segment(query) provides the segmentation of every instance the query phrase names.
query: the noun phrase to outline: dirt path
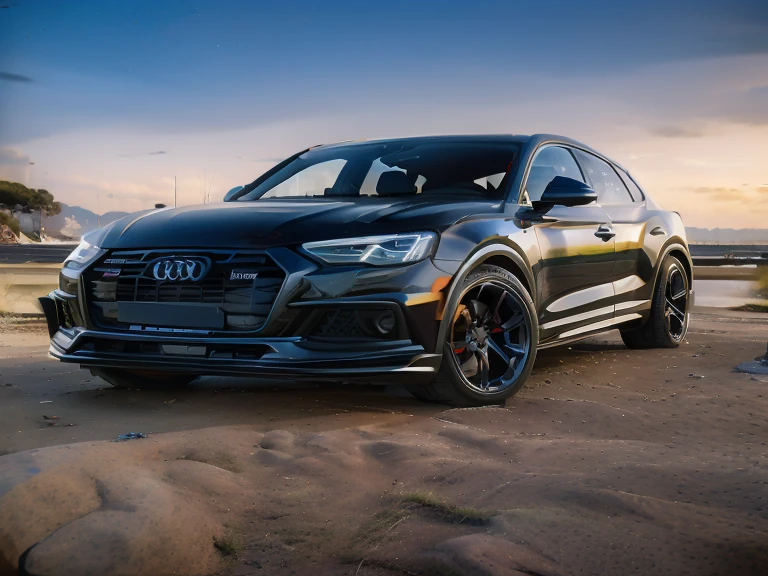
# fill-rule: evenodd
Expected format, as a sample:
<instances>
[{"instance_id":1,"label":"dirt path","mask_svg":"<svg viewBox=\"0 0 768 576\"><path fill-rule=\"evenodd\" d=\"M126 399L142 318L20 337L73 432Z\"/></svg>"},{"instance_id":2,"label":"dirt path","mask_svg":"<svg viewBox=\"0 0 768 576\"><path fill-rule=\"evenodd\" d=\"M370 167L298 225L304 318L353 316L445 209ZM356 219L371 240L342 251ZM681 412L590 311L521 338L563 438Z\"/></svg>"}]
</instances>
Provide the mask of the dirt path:
<instances>
[{"instance_id":1,"label":"dirt path","mask_svg":"<svg viewBox=\"0 0 768 576\"><path fill-rule=\"evenodd\" d=\"M40 335L0 335L0 450L17 453L0 457L0 573L10 572L21 554L35 544L24 560L30 574L102 574L544 574L736 574L748 576L768 573L767 443L768 437L768 378L733 373L731 367L764 353L768 331L767 317L709 310L696 316L688 343L675 350L627 351L612 334L575 346L542 352L528 386L504 408L452 410L422 405L393 389L342 388L329 390L211 378L179 394L99 389L99 380L44 358ZM100 442L127 431L152 432L149 439L120 443Z\"/></svg>"}]
</instances>

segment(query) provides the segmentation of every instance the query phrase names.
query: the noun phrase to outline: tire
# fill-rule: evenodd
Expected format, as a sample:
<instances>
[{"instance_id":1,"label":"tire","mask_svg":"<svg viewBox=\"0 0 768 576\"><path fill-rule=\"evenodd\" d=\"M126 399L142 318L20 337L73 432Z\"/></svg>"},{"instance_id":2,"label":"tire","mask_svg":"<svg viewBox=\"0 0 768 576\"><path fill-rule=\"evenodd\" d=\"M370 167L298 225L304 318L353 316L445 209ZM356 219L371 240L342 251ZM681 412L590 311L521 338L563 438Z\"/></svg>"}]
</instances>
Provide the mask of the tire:
<instances>
[{"instance_id":1,"label":"tire","mask_svg":"<svg viewBox=\"0 0 768 576\"><path fill-rule=\"evenodd\" d=\"M185 386L199 377L195 375L182 374L174 373L150 372L134 372L117 369L103 368L90 368L91 374L104 380L115 388L124 389L164 389L179 388Z\"/></svg>"},{"instance_id":2,"label":"tire","mask_svg":"<svg viewBox=\"0 0 768 576\"><path fill-rule=\"evenodd\" d=\"M666 348L677 348L685 338L690 320L689 301L689 281L684 267L678 258L668 255L663 262L653 294L653 298L649 317L644 325L633 329L621 331L621 337L626 346L631 349ZM674 310L669 310L671 304Z\"/></svg>"},{"instance_id":3,"label":"tire","mask_svg":"<svg viewBox=\"0 0 768 576\"><path fill-rule=\"evenodd\" d=\"M446 404L458 407L466 407L499 404L519 391L530 374L535 360L538 342L538 319L533 301L524 286L513 274L497 266L482 265L468 275L462 286L456 309L447 312L445 317L454 319L447 332L446 341L442 343L443 355L440 371L434 380L426 385L408 385L407 390L420 401ZM472 352L472 335L477 333L470 330L464 330L465 340L455 342L457 325L461 319L457 315L473 301L474 296L481 296L484 290L487 298L498 303L487 308L495 308L494 320L480 323L486 338L487 344L476 352ZM485 389L476 383L483 381L482 368L476 368L480 375L467 376L466 366L472 363L472 355L482 360L482 348L485 352L486 365L485 380L488 384L499 382L495 387L489 386ZM500 317L501 312L519 314L521 324L506 331L503 326L513 325L518 316L513 316L507 321ZM476 305L472 305L475 315L468 311L473 320L480 317ZM515 357L509 352L514 346L516 354L522 350L523 354ZM511 332L521 339L511 344ZM507 353L507 366L501 353ZM463 350L456 345L466 342ZM471 326L467 317L465 326ZM493 379L494 373L502 374ZM501 297L501 291L508 293ZM480 340L474 342L476 348Z\"/></svg>"}]
</instances>

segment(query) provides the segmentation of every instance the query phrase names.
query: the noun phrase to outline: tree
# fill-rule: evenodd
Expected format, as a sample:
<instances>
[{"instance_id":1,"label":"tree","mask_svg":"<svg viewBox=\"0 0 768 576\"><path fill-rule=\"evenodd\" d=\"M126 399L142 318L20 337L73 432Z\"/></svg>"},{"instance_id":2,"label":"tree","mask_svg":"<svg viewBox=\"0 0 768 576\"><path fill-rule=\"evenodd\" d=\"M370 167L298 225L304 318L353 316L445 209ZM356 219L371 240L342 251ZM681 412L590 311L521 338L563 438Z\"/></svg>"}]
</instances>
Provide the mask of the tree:
<instances>
[{"instance_id":1,"label":"tree","mask_svg":"<svg viewBox=\"0 0 768 576\"><path fill-rule=\"evenodd\" d=\"M53 195L45 189L29 189L21 183L6 181L0 181L0 224L6 224L18 235L20 231L19 221L12 216L13 212L31 213L40 211L41 216L53 216L61 212L61 205L55 201ZM33 237L39 238L40 232L36 230ZM7 215L3 210L8 211Z\"/></svg>"},{"instance_id":2,"label":"tree","mask_svg":"<svg viewBox=\"0 0 768 576\"><path fill-rule=\"evenodd\" d=\"M53 195L45 189L30 189L20 183L5 181L0 181L0 207L13 211L30 212L39 211L46 216L52 216L60 213L61 207L59 203L55 201Z\"/></svg>"},{"instance_id":3,"label":"tree","mask_svg":"<svg viewBox=\"0 0 768 576\"><path fill-rule=\"evenodd\" d=\"M9 215L4 212L0 211L0 225L6 225L18 236L20 233L20 226L18 220Z\"/></svg>"}]
</instances>

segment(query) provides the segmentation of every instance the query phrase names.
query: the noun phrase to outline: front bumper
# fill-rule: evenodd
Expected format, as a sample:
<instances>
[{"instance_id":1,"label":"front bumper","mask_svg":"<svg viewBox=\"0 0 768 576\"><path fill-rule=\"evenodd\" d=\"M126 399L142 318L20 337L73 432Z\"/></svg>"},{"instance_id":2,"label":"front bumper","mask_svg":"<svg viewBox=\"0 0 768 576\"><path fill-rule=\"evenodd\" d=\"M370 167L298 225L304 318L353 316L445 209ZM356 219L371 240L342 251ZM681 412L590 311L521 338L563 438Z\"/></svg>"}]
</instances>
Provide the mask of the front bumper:
<instances>
[{"instance_id":1,"label":"front bumper","mask_svg":"<svg viewBox=\"0 0 768 576\"><path fill-rule=\"evenodd\" d=\"M276 305L281 310L261 332L237 333L154 326L131 326L130 330L114 330L94 325L89 318L86 292L81 285L76 296L57 289L40 301L46 316L51 337L50 355L58 360L94 367L191 373L202 375L241 375L291 379L311 379L416 382L427 382L439 368L442 355L435 348L442 292L451 279L427 261L405 269L342 271L322 270L302 276L304 289L289 299L278 298ZM316 336L310 326L325 310L392 310L398 328L394 336L384 339Z\"/></svg>"},{"instance_id":2,"label":"front bumper","mask_svg":"<svg viewBox=\"0 0 768 576\"><path fill-rule=\"evenodd\" d=\"M360 379L372 380L397 374L409 381L421 381L439 369L440 355L425 353L423 348L408 341L392 341L377 343L344 344L343 348L327 342L313 342L298 338L210 338L188 337L172 334L119 334L82 329L69 329L61 328L53 335L49 352L51 356L65 362L77 363L85 367L100 367L192 373L204 375L241 375L279 377L291 379L335 379L341 377L351 380Z\"/></svg>"}]
</instances>

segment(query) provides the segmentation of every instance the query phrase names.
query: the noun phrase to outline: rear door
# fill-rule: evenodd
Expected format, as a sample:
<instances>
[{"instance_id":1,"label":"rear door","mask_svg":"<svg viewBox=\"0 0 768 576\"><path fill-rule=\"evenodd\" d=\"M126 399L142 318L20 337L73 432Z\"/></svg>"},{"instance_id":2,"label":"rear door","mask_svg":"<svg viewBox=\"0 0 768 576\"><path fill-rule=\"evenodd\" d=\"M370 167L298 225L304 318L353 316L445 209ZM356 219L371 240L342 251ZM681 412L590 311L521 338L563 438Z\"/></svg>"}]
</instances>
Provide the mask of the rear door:
<instances>
[{"instance_id":1,"label":"rear door","mask_svg":"<svg viewBox=\"0 0 768 576\"><path fill-rule=\"evenodd\" d=\"M618 169L608 162L586 151L575 150L574 153L588 180L598 196L598 202L610 218L614 234L616 258L612 274L616 323L637 318L637 314L650 307L650 301L646 284L640 277L648 276L647 271L643 272L640 268L647 267L652 269L653 265L643 251L643 242L646 231L646 223L647 211L642 193L635 184L631 193ZM628 174L623 174L629 180Z\"/></svg>"},{"instance_id":2,"label":"rear door","mask_svg":"<svg viewBox=\"0 0 768 576\"><path fill-rule=\"evenodd\" d=\"M598 204L573 207L555 206L534 223L541 254L541 260L535 271L538 296L541 343L569 338L590 331L595 324L612 321L614 309L612 304L613 294L612 277L615 264L613 235L610 229L610 218ZM523 186L523 202L539 200L547 184L556 176L564 176L586 182L585 178L568 147L547 144L536 153Z\"/></svg>"}]
</instances>

